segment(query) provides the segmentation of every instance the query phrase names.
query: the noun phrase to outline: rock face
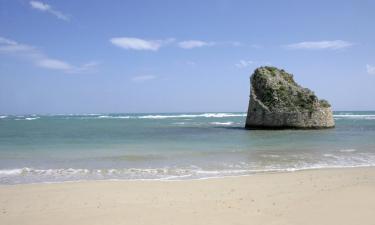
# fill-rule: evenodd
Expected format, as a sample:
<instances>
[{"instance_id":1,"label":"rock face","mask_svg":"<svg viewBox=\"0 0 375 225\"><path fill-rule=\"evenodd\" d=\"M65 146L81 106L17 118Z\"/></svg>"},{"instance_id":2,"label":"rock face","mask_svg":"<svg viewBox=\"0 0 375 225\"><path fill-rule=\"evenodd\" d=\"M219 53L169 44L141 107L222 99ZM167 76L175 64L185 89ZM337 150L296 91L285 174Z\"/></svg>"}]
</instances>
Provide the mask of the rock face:
<instances>
[{"instance_id":1,"label":"rock face","mask_svg":"<svg viewBox=\"0 0 375 225\"><path fill-rule=\"evenodd\" d=\"M319 100L317 96L312 91L297 84L293 79L293 75L274 67L261 67L256 69L251 77L251 89L250 98L246 122L246 129L285 129L289 128L304 129L308 129L331 128L335 126L332 111L329 103L325 100Z\"/></svg>"}]
</instances>

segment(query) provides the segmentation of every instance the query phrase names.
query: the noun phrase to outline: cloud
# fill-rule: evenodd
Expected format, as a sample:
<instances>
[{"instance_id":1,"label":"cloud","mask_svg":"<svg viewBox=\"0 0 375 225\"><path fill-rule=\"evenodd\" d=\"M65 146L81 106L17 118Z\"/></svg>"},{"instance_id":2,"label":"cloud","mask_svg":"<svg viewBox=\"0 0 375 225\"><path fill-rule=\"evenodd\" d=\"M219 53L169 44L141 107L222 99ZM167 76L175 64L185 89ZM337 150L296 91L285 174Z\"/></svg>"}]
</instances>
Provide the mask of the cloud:
<instances>
[{"instance_id":1,"label":"cloud","mask_svg":"<svg viewBox=\"0 0 375 225\"><path fill-rule=\"evenodd\" d=\"M133 37L114 37L109 40L113 45L129 50L139 50L158 51L162 47L166 46L176 41L174 38L172 38L161 40L149 40ZM238 47L243 45L239 42L230 41L226 42L209 42L198 40L187 40L183 41L177 42L177 46L184 49L190 49L203 47L216 46L220 46L218 45L224 46L228 46Z\"/></svg>"},{"instance_id":2,"label":"cloud","mask_svg":"<svg viewBox=\"0 0 375 225\"><path fill-rule=\"evenodd\" d=\"M45 58L37 61L36 64L41 67L49 69L64 70L71 70L72 68L73 67L69 64L63 61L54 59Z\"/></svg>"},{"instance_id":3,"label":"cloud","mask_svg":"<svg viewBox=\"0 0 375 225\"><path fill-rule=\"evenodd\" d=\"M375 66L372 66L368 64L366 66L367 72L368 74L375 75Z\"/></svg>"},{"instance_id":4,"label":"cloud","mask_svg":"<svg viewBox=\"0 0 375 225\"><path fill-rule=\"evenodd\" d=\"M253 62L255 61L247 60L249 61L244 60L240 60L239 63L236 63L235 66L239 68L245 68L255 63Z\"/></svg>"},{"instance_id":5,"label":"cloud","mask_svg":"<svg viewBox=\"0 0 375 225\"><path fill-rule=\"evenodd\" d=\"M35 48L33 47L21 44L18 43L12 40L1 37L0 38L0 54L1 52L6 53L22 53L27 52L28 54L35 53Z\"/></svg>"},{"instance_id":6,"label":"cloud","mask_svg":"<svg viewBox=\"0 0 375 225\"><path fill-rule=\"evenodd\" d=\"M155 51L159 50L159 48L172 42L174 42L174 39L172 38L164 40L147 40L138 38L130 37L114 37L116 38L111 38L110 41L113 45L126 49L137 50L146 50Z\"/></svg>"},{"instance_id":7,"label":"cloud","mask_svg":"<svg viewBox=\"0 0 375 225\"><path fill-rule=\"evenodd\" d=\"M17 44L15 41L9 39L3 38L5 37L0 37L0 44L14 45Z\"/></svg>"},{"instance_id":8,"label":"cloud","mask_svg":"<svg viewBox=\"0 0 375 225\"><path fill-rule=\"evenodd\" d=\"M143 82L151 80L158 78L157 77L153 75L143 75L139 76L136 76L132 78L132 81L135 82Z\"/></svg>"},{"instance_id":9,"label":"cloud","mask_svg":"<svg viewBox=\"0 0 375 225\"><path fill-rule=\"evenodd\" d=\"M335 50L347 48L352 46L354 44L349 42L340 40L335 40L333 41L326 41L306 42L301 42L287 45L284 47L291 49L297 49L316 50L321 50L328 49Z\"/></svg>"},{"instance_id":10,"label":"cloud","mask_svg":"<svg viewBox=\"0 0 375 225\"><path fill-rule=\"evenodd\" d=\"M215 42L208 42L197 40L188 40L186 41L182 41L178 43L178 45L180 48L187 49L198 48L200 47L211 46L215 45Z\"/></svg>"},{"instance_id":11,"label":"cloud","mask_svg":"<svg viewBox=\"0 0 375 225\"><path fill-rule=\"evenodd\" d=\"M49 13L55 16L60 19L65 21L69 21L70 19L68 15L66 15L63 13L53 9L52 6L49 5L45 3L38 1L30 1L30 5L32 8L40 11Z\"/></svg>"},{"instance_id":12,"label":"cloud","mask_svg":"<svg viewBox=\"0 0 375 225\"><path fill-rule=\"evenodd\" d=\"M246 68L252 66L266 65L270 65L270 63L268 62L259 61L245 60L240 60L239 62L235 64L236 67L242 69L242 68Z\"/></svg>"},{"instance_id":13,"label":"cloud","mask_svg":"<svg viewBox=\"0 0 375 225\"><path fill-rule=\"evenodd\" d=\"M38 49L32 46L21 44L13 40L7 39L3 37L0 37L0 54L11 55L21 57L31 62L35 65L42 68L62 71L68 73L78 73L93 72L95 66L99 64L95 62L90 62L79 66L75 66L67 62L57 59L51 58L42 52Z\"/></svg>"},{"instance_id":14,"label":"cloud","mask_svg":"<svg viewBox=\"0 0 375 225\"><path fill-rule=\"evenodd\" d=\"M219 41L221 42L215 41L210 41L210 42L199 40L185 40L187 41L182 41L178 42L178 47L185 49L190 49L203 47L220 46L228 46L235 47L246 46L241 43L242 42L232 41Z\"/></svg>"}]
</instances>

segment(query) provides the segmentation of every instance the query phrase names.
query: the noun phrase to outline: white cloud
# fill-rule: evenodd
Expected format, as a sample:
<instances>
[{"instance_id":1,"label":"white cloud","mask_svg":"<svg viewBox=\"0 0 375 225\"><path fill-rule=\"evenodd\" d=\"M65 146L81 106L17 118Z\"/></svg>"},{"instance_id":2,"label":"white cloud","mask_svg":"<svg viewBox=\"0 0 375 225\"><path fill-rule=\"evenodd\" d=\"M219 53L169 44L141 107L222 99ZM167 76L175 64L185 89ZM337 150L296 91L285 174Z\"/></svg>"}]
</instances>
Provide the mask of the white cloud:
<instances>
[{"instance_id":1,"label":"white cloud","mask_svg":"<svg viewBox=\"0 0 375 225\"><path fill-rule=\"evenodd\" d=\"M96 71L96 67L100 64L98 62L92 61L81 65L78 67L76 67L70 70L72 74L73 73L81 73L94 72Z\"/></svg>"},{"instance_id":2,"label":"white cloud","mask_svg":"<svg viewBox=\"0 0 375 225\"><path fill-rule=\"evenodd\" d=\"M18 53L26 52L30 54L30 53L34 52L35 49L33 47L21 44L18 43L12 40L1 37L0 38L0 54L1 52L6 53L15 53L20 52Z\"/></svg>"},{"instance_id":3,"label":"white cloud","mask_svg":"<svg viewBox=\"0 0 375 225\"><path fill-rule=\"evenodd\" d=\"M158 51L162 47L170 44L176 41L174 38L159 40L149 40L133 37L115 37L108 40L115 46L130 50L141 50ZM183 41L177 42L177 46L184 49L190 49L203 47L216 46L222 45L223 46L230 46L237 47L242 46L242 43L238 42L231 41L227 42L209 42L198 40L187 40Z\"/></svg>"},{"instance_id":4,"label":"white cloud","mask_svg":"<svg viewBox=\"0 0 375 225\"><path fill-rule=\"evenodd\" d=\"M49 69L64 70L71 70L72 68L73 67L69 64L63 61L54 59L45 58L37 61L36 64L41 67Z\"/></svg>"},{"instance_id":5,"label":"white cloud","mask_svg":"<svg viewBox=\"0 0 375 225\"><path fill-rule=\"evenodd\" d=\"M187 49L198 48L200 47L211 46L215 45L215 42L208 42L197 40L188 40L186 41L182 41L178 43L178 45L180 48Z\"/></svg>"},{"instance_id":6,"label":"white cloud","mask_svg":"<svg viewBox=\"0 0 375 225\"><path fill-rule=\"evenodd\" d=\"M219 41L221 42L214 41L206 42L208 41L196 40L185 40L187 41L182 41L178 43L178 46L181 48L186 49L190 49L203 47L220 46L226 46L235 47L246 46L241 43L242 42L232 41Z\"/></svg>"},{"instance_id":7,"label":"white cloud","mask_svg":"<svg viewBox=\"0 0 375 225\"><path fill-rule=\"evenodd\" d=\"M15 41L9 39L3 38L5 37L0 37L0 44L14 45L17 44Z\"/></svg>"},{"instance_id":8,"label":"white cloud","mask_svg":"<svg viewBox=\"0 0 375 225\"><path fill-rule=\"evenodd\" d=\"M255 63L253 62L255 61L247 60L249 61L244 60L240 60L239 63L236 63L235 66L239 68L245 68Z\"/></svg>"},{"instance_id":9,"label":"white cloud","mask_svg":"<svg viewBox=\"0 0 375 225\"><path fill-rule=\"evenodd\" d=\"M347 48L353 45L354 44L346 41L339 40L335 40L333 41L325 41L307 42L303 42L291 44L284 46L290 49L298 49L315 50L319 50L328 49L335 50Z\"/></svg>"},{"instance_id":10,"label":"white cloud","mask_svg":"<svg viewBox=\"0 0 375 225\"><path fill-rule=\"evenodd\" d=\"M174 38L163 40L147 40L138 38L130 37L114 37L116 38L111 38L110 41L113 45L126 49L139 50L146 50L157 51L161 47L172 42L174 42Z\"/></svg>"},{"instance_id":11,"label":"white cloud","mask_svg":"<svg viewBox=\"0 0 375 225\"><path fill-rule=\"evenodd\" d=\"M51 7L47 4L41 3L43 2L34 1L30 1L30 5L34 8L42 11L46 11L51 10Z\"/></svg>"},{"instance_id":12,"label":"white cloud","mask_svg":"<svg viewBox=\"0 0 375 225\"><path fill-rule=\"evenodd\" d=\"M137 82L143 82L151 80L158 78L157 77L153 75L143 75L139 76L136 76L132 78L132 81Z\"/></svg>"},{"instance_id":13,"label":"white cloud","mask_svg":"<svg viewBox=\"0 0 375 225\"><path fill-rule=\"evenodd\" d=\"M63 13L53 9L52 6L49 5L45 3L38 1L30 1L30 6L34 9L44 12L46 12L50 13L58 18L63 20L68 21L70 20L69 16L68 16Z\"/></svg>"},{"instance_id":14,"label":"white cloud","mask_svg":"<svg viewBox=\"0 0 375 225\"><path fill-rule=\"evenodd\" d=\"M269 65L271 64L268 62L259 61L245 60L240 60L239 62L235 64L236 67L242 69L242 68L246 68L252 66Z\"/></svg>"},{"instance_id":15,"label":"white cloud","mask_svg":"<svg viewBox=\"0 0 375 225\"><path fill-rule=\"evenodd\" d=\"M4 54L16 56L21 57L31 62L35 65L42 68L62 71L68 73L77 73L92 72L94 68L97 64L96 62L92 62L84 64L80 66L75 66L67 62L57 59L52 58L48 56L35 47L19 43L15 41L1 37L0 38L0 54Z\"/></svg>"},{"instance_id":16,"label":"white cloud","mask_svg":"<svg viewBox=\"0 0 375 225\"><path fill-rule=\"evenodd\" d=\"M368 64L366 66L367 72L368 74L375 75L375 66L372 66Z\"/></svg>"}]
</instances>

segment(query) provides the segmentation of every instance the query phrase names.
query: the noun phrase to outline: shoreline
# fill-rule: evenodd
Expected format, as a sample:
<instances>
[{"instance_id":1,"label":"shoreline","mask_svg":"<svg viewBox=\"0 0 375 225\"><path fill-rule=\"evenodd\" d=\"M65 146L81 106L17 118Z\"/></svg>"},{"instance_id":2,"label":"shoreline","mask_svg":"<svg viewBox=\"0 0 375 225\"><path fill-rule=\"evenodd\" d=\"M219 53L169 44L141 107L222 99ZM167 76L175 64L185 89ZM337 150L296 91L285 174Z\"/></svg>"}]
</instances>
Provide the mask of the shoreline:
<instances>
[{"instance_id":1,"label":"shoreline","mask_svg":"<svg viewBox=\"0 0 375 225\"><path fill-rule=\"evenodd\" d=\"M373 212L375 208L375 167L361 167L359 168L346 168L312 169L292 172L260 173L241 176L194 180L174 180L170 182L151 180L120 180L80 181L57 183L44 183L5 185L0 185L0 224L91 224L218 224L277 224L372 224L375 219Z\"/></svg>"},{"instance_id":2,"label":"shoreline","mask_svg":"<svg viewBox=\"0 0 375 225\"><path fill-rule=\"evenodd\" d=\"M252 172L247 174L233 175L227 175L207 177L189 178L183 179L175 178L177 179L171 178L144 178L146 179L139 178L131 179L123 178L125 179L120 178L88 179L74 180L52 181L31 182L27 183L17 183L1 184L0 182L0 187L4 186L27 185L50 184L76 183L93 182L107 182L105 181L114 182L128 182L126 181L134 182L138 181L161 182L166 182L173 181L171 182L182 181L208 180L213 179L231 178L244 177L258 175L270 174L289 173L301 172L305 171L324 170L348 169L365 168L375 168L375 165L359 165L357 166L349 166L327 167L306 168L296 169L288 169L270 170L250 171ZM184 175L180 177L187 177ZM177 175L173 177L178 177Z\"/></svg>"},{"instance_id":3,"label":"shoreline","mask_svg":"<svg viewBox=\"0 0 375 225\"><path fill-rule=\"evenodd\" d=\"M215 179L235 178L252 176L256 175L275 174L292 173L308 171L323 170L336 170L347 169L374 168L375 170L375 165L361 165L357 166L350 166L328 167L306 168L297 169L293 169L265 170L255 172L251 171L251 173L238 175L227 175L207 177L193 178L182 179L164 178L147 178L143 179L139 178L131 179L123 178L93 179L70 180L58 181L47 181L24 183L19 183L1 184L0 182L0 187L5 186L31 185L46 184L53 184L74 183L97 182L140 182L144 181L149 182L177 182L206 180ZM181 176L186 178L186 175Z\"/></svg>"},{"instance_id":4,"label":"shoreline","mask_svg":"<svg viewBox=\"0 0 375 225\"><path fill-rule=\"evenodd\" d=\"M295 173L307 171L322 170L337 170L346 169L369 168L374 168L375 170L375 165L359 165L357 166L348 166L328 167L324 167L293 169L288 169L290 168L284 169L275 170L269 169L271 170L250 171L252 172L247 174L231 175L227 175L207 177L189 178L183 179L175 178L177 179L171 178L144 178L146 179L139 178L131 179L123 178L125 179L120 178L88 179L74 180L52 181L47 181L24 183L17 183L1 184L0 182L0 187L5 186L29 185L48 184L78 183L93 182L128 182L126 181L133 182L141 181L158 182L168 182L189 181L217 179L245 177L257 175L288 173ZM181 177L187 177L185 175Z\"/></svg>"}]
</instances>

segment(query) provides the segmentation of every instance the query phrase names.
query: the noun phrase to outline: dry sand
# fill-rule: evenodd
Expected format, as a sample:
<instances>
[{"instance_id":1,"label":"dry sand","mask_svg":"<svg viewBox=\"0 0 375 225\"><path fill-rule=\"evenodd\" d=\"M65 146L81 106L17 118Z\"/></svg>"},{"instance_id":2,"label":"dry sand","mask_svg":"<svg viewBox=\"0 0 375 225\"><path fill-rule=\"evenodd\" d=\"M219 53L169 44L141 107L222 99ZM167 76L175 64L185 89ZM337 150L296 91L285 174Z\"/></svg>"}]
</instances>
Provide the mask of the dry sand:
<instances>
[{"instance_id":1,"label":"dry sand","mask_svg":"<svg viewBox=\"0 0 375 225\"><path fill-rule=\"evenodd\" d=\"M26 224L47 225L65 224L74 225L149 224L167 225L172 224L192 225L199 224L206 225L213 224L217 225L246 224L280 224L291 225L314 224L312 225L335 224L344 225L348 224L359 225L375 224L375 168L354 168L350 169L330 169L271 174L262 174L240 177L184 181L105 181L77 182L50 184L28 184L24 185L0 186L0 225L21 225Z\"/></svg>"}]
</instances>

